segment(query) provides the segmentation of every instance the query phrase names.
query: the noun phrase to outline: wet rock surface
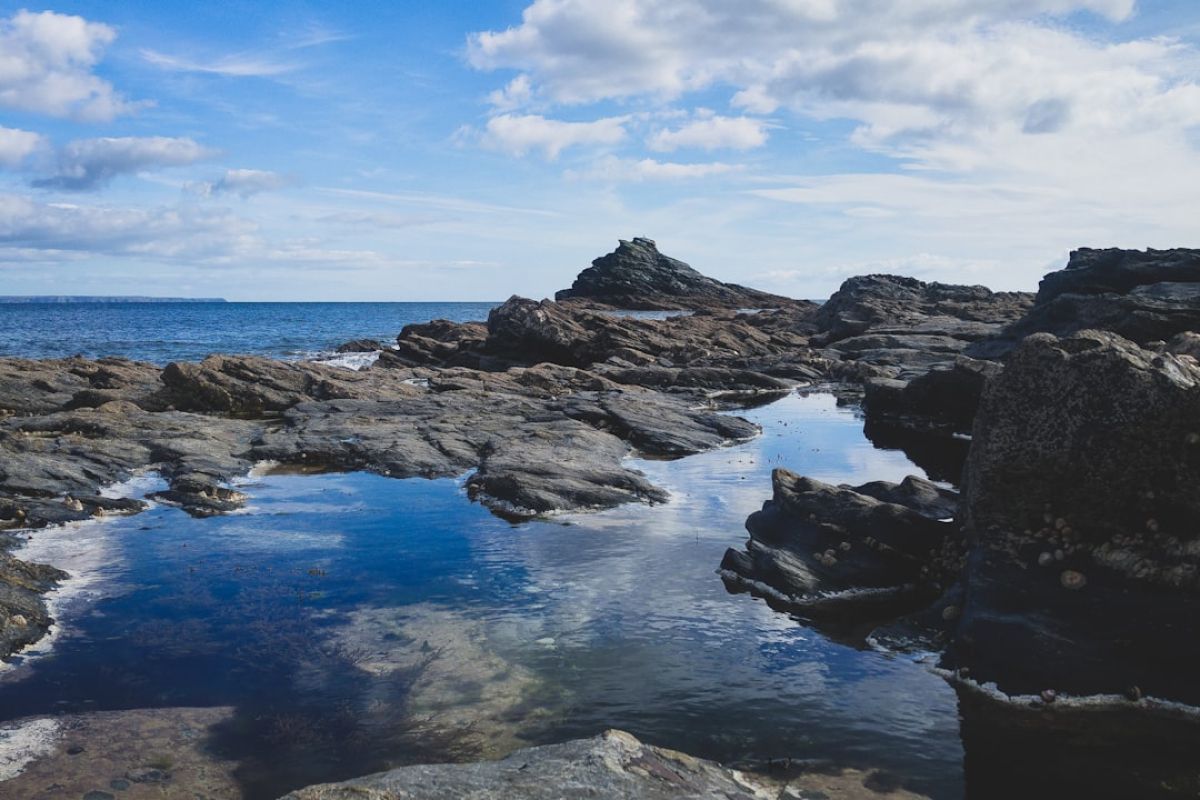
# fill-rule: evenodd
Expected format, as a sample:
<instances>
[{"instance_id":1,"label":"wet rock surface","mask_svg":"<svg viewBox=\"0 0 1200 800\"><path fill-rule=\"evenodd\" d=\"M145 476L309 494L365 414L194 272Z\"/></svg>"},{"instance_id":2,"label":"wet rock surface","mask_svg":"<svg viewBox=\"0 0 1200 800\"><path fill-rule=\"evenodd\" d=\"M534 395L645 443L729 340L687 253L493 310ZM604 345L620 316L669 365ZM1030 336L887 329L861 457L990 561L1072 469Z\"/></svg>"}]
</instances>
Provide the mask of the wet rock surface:
<instances>
[{"instance_id":1,"label":"wet rock surface","mask_svg":"<svg viewBox=\"0 0 1200 800\"><path fill-rule=\"evenodd\" d=\"M730 549L721 564L721 574L731 588L748 589L763 594L777 605L814 615L873 614L936 598L947 579L953 579L960 562L960 543L950 519L958 502L956 493L911 475L901 483L875 482L856 487L830 485L777 468L773 474L774 497L745 522L751 537L744 551Z\"/></svg>"},{"instance_id":2,"label":"wet rock surface","mask_svg":"<svg viewBox=\"0 0 1200 800\"><path fill-rule=\"evenodd\" d=\"M289 800L333 800L368 797L378 800L461 798L519 798L634 797L649 799L722 797L732 800L805 797L874 798L913 798L918 797L873 774L849 770L784 774L762 774L735 770L685 754L645 744L626 732L610 730L597 737L521 750L498 762L410 766L342 783L308 787L285 796Z\"/></svg>"},{"instance_id":3,"label":"wet rock surface","mask_svg":"<svg viewBox=\"0 0 1200 800\"><path fill-rule=\"evenodd\" d=\"M648 310L773 308L798 304L813 306L805 301L799 301L733 284L723 283L702 274L683 262L659 253L655 241L645 238L635 238L629 241L621 240L616 250L593 261L591 266L580 273L570 288L555 293L558 301L584 301L624 309Z\"/></svg>"}]
</instances>

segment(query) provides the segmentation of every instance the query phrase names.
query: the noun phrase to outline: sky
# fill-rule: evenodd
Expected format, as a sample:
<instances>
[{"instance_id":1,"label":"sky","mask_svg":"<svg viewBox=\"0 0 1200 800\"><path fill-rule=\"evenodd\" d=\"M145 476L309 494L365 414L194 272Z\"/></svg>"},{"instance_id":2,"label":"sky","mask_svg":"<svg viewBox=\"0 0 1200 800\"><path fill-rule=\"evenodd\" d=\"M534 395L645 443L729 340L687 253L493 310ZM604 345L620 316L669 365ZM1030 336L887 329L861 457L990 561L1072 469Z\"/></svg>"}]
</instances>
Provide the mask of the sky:
<instances>
[{"instance_id":1,"label":"sky","mask_svg":"<svg viewBox=\"0 0 1200 800\"><path fill-rule=\"evenodd\" d=\"M500 300L512 294L547 297L622 239L641 235L711 276L797 297L825 298L848 276L880 271L1002 289L1032 289L1076 247L1200 247L1200 2L1193 0L501 0L494 2L123 2L0 3L0 294L134 294L225 297L232 300Z\"/></svg>"}]
</instances>

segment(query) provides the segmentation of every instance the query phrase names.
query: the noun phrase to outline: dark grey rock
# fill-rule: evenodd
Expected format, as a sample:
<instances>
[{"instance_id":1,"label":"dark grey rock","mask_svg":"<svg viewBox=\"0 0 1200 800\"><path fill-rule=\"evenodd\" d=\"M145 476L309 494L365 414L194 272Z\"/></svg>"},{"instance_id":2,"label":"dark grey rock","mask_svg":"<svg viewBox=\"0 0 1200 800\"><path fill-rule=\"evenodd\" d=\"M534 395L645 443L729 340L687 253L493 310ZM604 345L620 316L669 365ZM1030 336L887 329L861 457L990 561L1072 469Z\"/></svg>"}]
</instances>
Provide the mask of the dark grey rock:
<instances>
[{"instance_id":1,"label":"dark grey rock","mask_svg":"<svg viewBox=\"0 0 1200 800\"><path fill-rule=\"evenodd\" d=\"M594 260L591 266L580 273L570 288L556 293L557 301L583 300L623 309L673 310L702 308L706 309L773 308L807 303L732 284L723 283L703 275L685 263L659 253L653 240L636 237L630 241L621 240L615 251Z\"/></svg>"},{"instance_id":2,"label":"dark grey rock","mask_svg":"<svg viewBox=\"0 0 1200 800\"><path fill-rule=\"evenodd\" d=\"M872 800L918 798L894 782L881 783L878 773L828 769L810 774L797 771L778 776L735 770L674 751L644 744L626 732L611 730L593 738L519 750L503 760L493 762L409 766L341 783L312 786L290 793L282 800L416 800L562 800L566 798L639 798L643 800L699 800L706 797L727 800L784 800L788 798L838 797L847 800Z\"/></svg>"}]
</instances>

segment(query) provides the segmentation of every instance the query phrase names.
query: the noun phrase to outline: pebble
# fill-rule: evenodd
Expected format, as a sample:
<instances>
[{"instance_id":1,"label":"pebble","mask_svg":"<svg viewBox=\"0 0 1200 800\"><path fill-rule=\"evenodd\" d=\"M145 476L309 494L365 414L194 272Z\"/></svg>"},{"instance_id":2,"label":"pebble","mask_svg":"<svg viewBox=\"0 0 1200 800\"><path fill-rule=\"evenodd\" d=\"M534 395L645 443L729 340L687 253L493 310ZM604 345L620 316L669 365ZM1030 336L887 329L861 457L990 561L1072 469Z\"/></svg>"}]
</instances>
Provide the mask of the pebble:
<instances>
[{"instance_id":1,"label":"pebble","mask_svg":"<svg viewBox=\"0 0 1200 800\"><path fill-rule=\"evenodd\" d=\"M83 800L115 800L115 796L108 792L97 790L92 790L83 795Z\"/></svg>"},{"instance_id":2,"label":"pebble","mask_svg":"<svg viewBox=\"0 0 1200 800\"><path fill-rule=\"evenodd\" d=\"M1054 556L1048 552L1042 552L1038 557L1038 564L1043 567L1047 566L1054 561Z\"/></svg>"},{"instance_id":3,"label":"pebble","mask_svg":"<svg viewBox=\"0 0 1200 800\"><path fill-rule=\"evenodd\" d=\"M1056 692L1051 689L1045 689L1040 694L1042 701L1047 704L1051 704L1055 702L1057 698Z\"/></svg>"},{"instance_id":4,"label":"pebble","mask_svg":"<svg viewBox=\"0 0 1200 800\"><path fill-rule=\"evenodd\" d=\"M1054 559L1057 561L1062 561L1065 557L1065 552L1061 549L1056 549L1054 553Z\"/></svg>"},{"instance_id":5,"label":"pebble","mask_svg":"<svg viewBox=\"0 0 1200 800\"><path fill-rule=\"evenodd\" d=\"M1142 697L1142 692L1138 686L1135 685L1128 688L1125 692L1126 698L1133 702L1139 701Z\"/></svg>"},{"instance_id":6,"label":"pebble","mask_svg":"<svg viewBox=\"0 0 1200 800\"><path fill-rule=\"evenodd\" d=\"M1060 576L1060 582L1063 588L1074 590L1082 589L1086 585L1087 581L1086 576L1082 573L1075 570L1064 570Z\"/></svg>"},{"instance_id":7,"label":"pebble","mask_svg":"<svg viewBox=\"0 0 1200 800\"><path fill-rule=\"evenodd\" d=\"M952 621L956 619L960 616L960 611L958 607L954 605L947 605L942 612L942 618L946 621Z\"/></svg>"}]
</instances>

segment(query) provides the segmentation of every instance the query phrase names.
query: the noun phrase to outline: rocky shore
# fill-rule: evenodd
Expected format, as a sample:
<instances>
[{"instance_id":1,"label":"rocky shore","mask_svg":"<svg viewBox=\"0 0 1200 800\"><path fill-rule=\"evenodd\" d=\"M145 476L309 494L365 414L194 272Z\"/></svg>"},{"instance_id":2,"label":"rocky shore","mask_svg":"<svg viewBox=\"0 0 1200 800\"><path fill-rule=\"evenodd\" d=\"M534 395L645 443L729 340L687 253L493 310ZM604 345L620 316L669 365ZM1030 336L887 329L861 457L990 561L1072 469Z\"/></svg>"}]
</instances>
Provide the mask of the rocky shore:
<instances>
[{"instance_id":1,"label":"rocky shore","mask_svg":"<svg viewBox=\"0 0 1200 800\"><path fill-rule=\"evenodd\" d=\"M824 388L863 408L867 435L879 445L902 448L932 477L837 487L779 468L770 500L746 521L750 541L727 552L719 570L730 591L749 591L818 625L864 626L874 646L937 652L942 672L961 692L966 733L978 741L1053 741L1064 766L1085 751L1157 752L1157 759L1115 758L1092 778L1141 795L1186 796L1200 788L1200 775L1181 754L1198 743L1195 624L1200 576L1200 251L1076 250L1066 269L1047 275L1035 296L876 274L850 279L822 306L712 280L659 252L651 240L634 238L598 260L553 302L511 297L483 323L432 322L407 326L372 366L358 371L230 354L162 367L120 359L0 360L0 529L19 530L142 510L144 503L101 491L142 471L160 473L169 487L152 498L201 516L235 511L247 498L229 483L261 462L308 469L365 470L397 478L465 476L469 495L505 517L669 501L664 490L625 463L629 455L676 459L754 437L758 429L735 413L802 387ZM529 759L610 759L622 766L602 776L647 796L700 796L719 787L731 796L787 796L787 783L748 789L738 774L612 734ZM0 657L36 641L52 624L41 598L62 573L4 555L0 563ZM296 797L399 796L434 773L462 795L516 772L500 765L412 768L348 788L314 788ZM688 311L659 320L614 313L612 308ZM668 773L680 777L682 790L643 783ZM374 342L358 341L347 350L372 350Z\"/></svg>"}]
</instances>

